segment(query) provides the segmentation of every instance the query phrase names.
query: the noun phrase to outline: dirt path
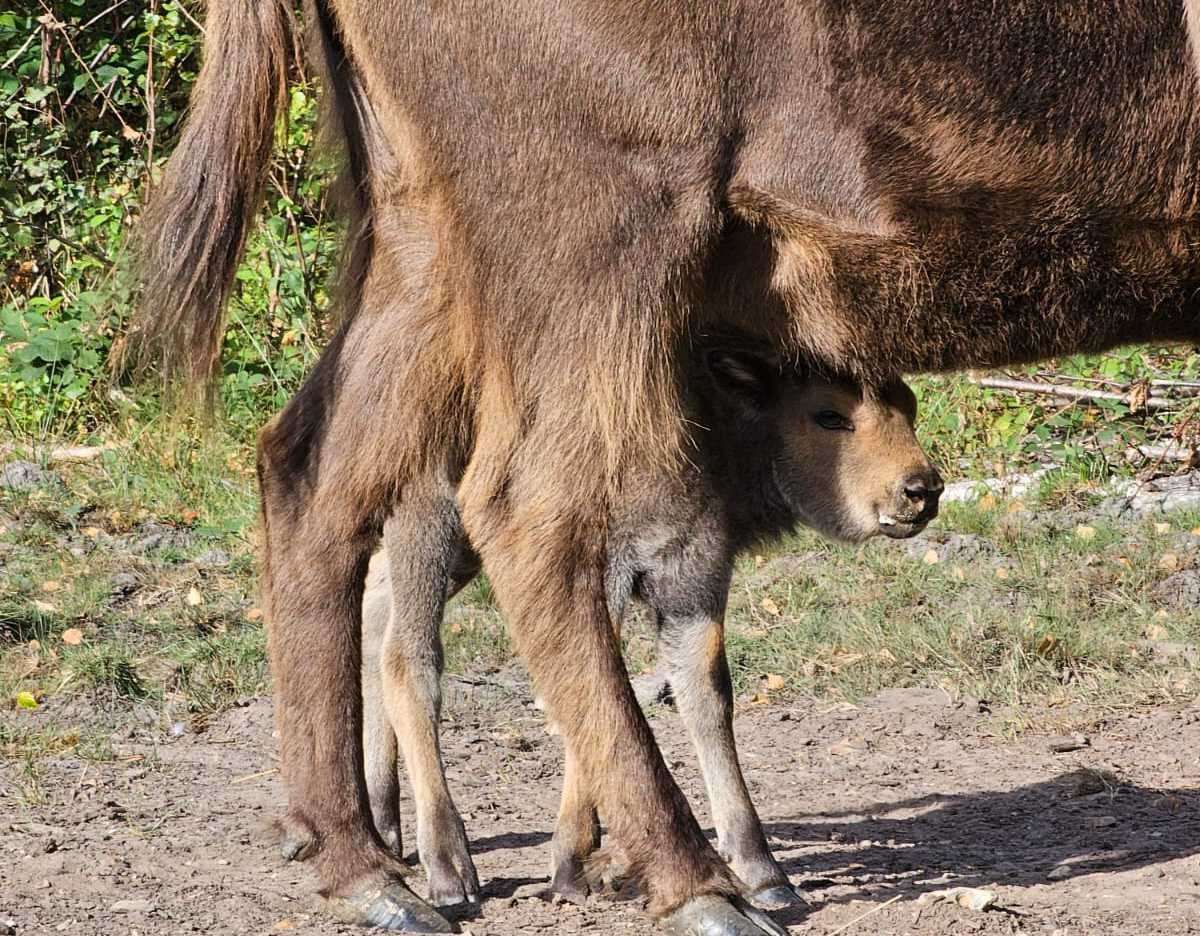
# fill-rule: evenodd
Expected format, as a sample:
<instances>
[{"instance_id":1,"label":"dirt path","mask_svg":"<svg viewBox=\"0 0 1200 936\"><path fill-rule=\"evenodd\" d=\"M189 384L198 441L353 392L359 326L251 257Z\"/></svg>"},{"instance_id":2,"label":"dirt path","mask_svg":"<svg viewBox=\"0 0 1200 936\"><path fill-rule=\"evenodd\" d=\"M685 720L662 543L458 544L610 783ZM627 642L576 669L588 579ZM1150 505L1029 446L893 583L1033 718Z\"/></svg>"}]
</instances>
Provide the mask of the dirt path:
<instances>
[{"instance_id":1,"label":"dirt path","mask_svg":"<svg viewBox=\"0 0 1200 936\"><path fill-rule=\"evenodd\" d=\"M1098 723L1086 749L1054 755L1045 736L997 737L998 717L973 701L955 703L939 690L891 690L856 707L809 704L750 706L739 715L738 734L748 777L776 852L814 907L782 918L795 932L865 934L1041 933L1076 936L1200 934L1200 708L1117 715ZM0 934L246 934L359 932L321 915L308 870L279 860L268 829L283 796L275 766L269 701L256 700L215 720L204 733L171 739L138 727L122 731L113 763L88 763L72 758L43 761L41 805L22 804L19 792L29 786L13 763L0 772ZM543 878L559 785L559 746L530 707L506 690L455 684L446 742L452 782L467 823L487 897L479 917L462 923L473 934L561 933L616 934L650 932L635 901L594 900L585 908L547 904L531 895ZM659 711L652 719L664 753L694 804L704 801L685 734L671 712ZM993 888L1001 909L980 913L946 903L917 904L921 893L957 885Z\"/></svg>"}]
</instances>

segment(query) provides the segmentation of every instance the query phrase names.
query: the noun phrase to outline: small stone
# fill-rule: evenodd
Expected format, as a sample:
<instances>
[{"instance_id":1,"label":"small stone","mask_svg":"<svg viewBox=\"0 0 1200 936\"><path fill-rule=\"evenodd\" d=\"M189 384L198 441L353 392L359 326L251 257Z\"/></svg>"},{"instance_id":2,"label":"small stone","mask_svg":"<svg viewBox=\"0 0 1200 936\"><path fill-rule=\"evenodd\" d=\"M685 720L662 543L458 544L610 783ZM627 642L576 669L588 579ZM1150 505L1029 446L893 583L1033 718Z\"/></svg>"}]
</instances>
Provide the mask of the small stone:
<instances>
[{"instance_id":1,"label":"small stone","mask_svg":"<svg viewBox=\"0 0 1200 936\"><path fill-rule=\"evenodd\" d=\"M232 561L230 555L224 550L217 548L207 551L196 557L193 561L195 565L205 568L222 568L230 565Z\"/></svg>"},{"instance_id":2,"label":"small stone","mask_svg":"<svg viewBox=\"0 0 1200 936\"><path fill-rule=\"evenodd\" d=\"M139 585L137 577L133 574L128 572L115 573L110 579L110 583L113 593L119 596L126 596L132 593L138 589Z\"/></svg>"},{"instance_id":3,"label":"small stone","mask_svg":"<svg viewBox=\"0 0 1200 936\"><path fill-rule=\"evenodd\" d=\"M1048 872L1046 876L1048 880L1052 880L1056 881L1065 879L1071 876L1073 872L1071 867L1066 865L1057 865Z\"/></svg>"},{"instance_id":4,"label":"small stone","mask_svg":"<svg viewBox=\"0 0 1200 936\"><path fill-rule=\"evenodd\" d=\"M144 899L130 899L118 901L110 906L110 911L120 913L148 913L154 911L154 905L151 901Z\"/></svg>"},{"instance_id":5,"label":"small stone","mask_svg":"<svg viewBox=\"0 0 1200 936\"><path fill-rule=\"evenodd\" d=\"M1160 602L1176 609L1187 610L1200 607L1200 571L1193 569L1185 569L1171 575L1154 587L1154 595Z\"/></svg>"},{"instance_id":6,"label":"small stone","mask_svg":"<svg viewBox=\"0 0 1200 936\"><path fill-rule=\"evenodd\" d=\"M1054 753L1067 753L1083 749L1090 745L1090 741L1086 736L1077 733L1069 737L1055 739L1050 742L1049 747L1050 751Z\"/></svg>"},{"instance_id":7,"label":"small stone","mask_svg":"<svg viewBox=\"0 0 1200 936\"><path fill-rule=\"evenodd\" d=\"M14 461L5 465L0 471L0 488L7 488L13 490L30 490L51 485L59 481L58 475L53 472L48 471L33 463L25 461Z\"/></svg>"}]
</instances>

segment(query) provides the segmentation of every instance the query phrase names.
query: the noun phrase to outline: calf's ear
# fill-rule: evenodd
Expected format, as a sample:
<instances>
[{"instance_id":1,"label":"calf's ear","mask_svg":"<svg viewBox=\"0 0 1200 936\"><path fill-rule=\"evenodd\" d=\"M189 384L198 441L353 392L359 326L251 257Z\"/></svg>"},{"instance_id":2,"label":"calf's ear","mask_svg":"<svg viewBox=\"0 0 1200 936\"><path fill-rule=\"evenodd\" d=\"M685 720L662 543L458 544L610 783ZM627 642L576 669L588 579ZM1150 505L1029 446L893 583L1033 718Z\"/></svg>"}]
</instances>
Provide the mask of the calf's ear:
<instances>
[{"instance_id":1,"label":"calf's ear","mask_svg":"<svg viewBox=\"0 0 1200 936\"><path fill-rule=\"evenodd\" d=\"M772 403L778 391L779 378L777 362L765 356L744 350L717 348L708 351L705 358L707 368L718 390L741 405L762 411Z\"/></svg>"}]
</instances>

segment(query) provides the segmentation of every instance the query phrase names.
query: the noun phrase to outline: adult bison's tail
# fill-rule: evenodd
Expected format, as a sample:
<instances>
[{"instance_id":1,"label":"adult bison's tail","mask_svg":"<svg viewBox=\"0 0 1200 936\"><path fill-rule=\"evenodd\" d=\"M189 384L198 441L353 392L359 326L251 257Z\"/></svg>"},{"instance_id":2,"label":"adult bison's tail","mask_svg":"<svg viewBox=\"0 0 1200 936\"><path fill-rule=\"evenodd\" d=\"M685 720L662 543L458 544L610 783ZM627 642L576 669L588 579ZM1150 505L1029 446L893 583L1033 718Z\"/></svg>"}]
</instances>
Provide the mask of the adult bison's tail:
<instances>
[{"instance_id":1,"label":"adult bison's tail","mask_svg":"<svg viewBox=\"0 0 1200 936\"><path fill-rule=\"evenodd\" d=\"M190 98L190 110L180 140L145 213L135 245L141 297L129 337L134 362L159 364L167 375L207 386L219 360L225 306L237 264L261 196L272 151L276 122L286 97L289 64L294 54L294 20L288 0L209 0L206 21L202 68Z\"/></svg>"}]
</instances>

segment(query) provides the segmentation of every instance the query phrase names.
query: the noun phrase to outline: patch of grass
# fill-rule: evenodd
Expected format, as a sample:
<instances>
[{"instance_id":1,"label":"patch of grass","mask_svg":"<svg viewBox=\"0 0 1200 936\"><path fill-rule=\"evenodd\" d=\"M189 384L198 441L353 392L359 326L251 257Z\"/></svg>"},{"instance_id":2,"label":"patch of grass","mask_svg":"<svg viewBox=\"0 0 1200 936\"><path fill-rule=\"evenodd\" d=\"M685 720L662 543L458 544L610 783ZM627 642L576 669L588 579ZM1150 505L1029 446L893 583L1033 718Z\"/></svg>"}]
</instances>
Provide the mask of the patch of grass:
<instances>
[{"instance_id":1,"label":"patch of grass","mask_svg":"<svg viewBox=\"0 0 1200 936\"><path fill-rule=\"evenodd\" d=\"M910 556L899 543L874 542L862 547L826 547L810 534L801 534L772 552L743 563L732 593L728 626L730 655L739 689L752 691L767 672L782 675L792 691L857 698L887 686L932 684L990 699L1013 703L1073 698L1116 704L1188 697L1200 688L1200 674L1193 665L1162 666L1148 649L1150 639L1194 641L1200 636L1200 612L1162 608L1153 595L1153 586L1187 560L1173 552L1171 535L1157 532L1153 523L1118 524L1095 521L1085 530L1038 527L1035 515L1010 516L1001 503L990 511L964 507L953 510L942 526L986 538L982 554L927 565L919 551ZM787 557L812 556L799 570Z\"/></svg>"},{"instance_id":2,"label":"patch of grass","mask_svg":"<svg viewBox=\"0 0 1200 936\"><path fill-rule=\"evenodd\" d=\"M267 680L266 637L263 627L248 624L230 632L186 641L170 648L168 652L176 665L170 688L183 695L191 712L206 715L220 711L239 700L265 692Z\"/></svg>"},{"instance_id":3,"label":"patch of grass","mask_svg":"<svg viewBox=\"0 0 1200 936\"><path fill-rule=\"evenodd\" d=\"M64 654L63 663L65 682L73 682L96 697L108 701L128 700L135 701L149 697L155 691L148 686L139 671L139 665L127 647L111 642L107 642L91 646L75 648Z\"/></svg>"},{"instance_id":4,"label":"patch of grass","mask_svg":"<svg viewBox=\"0 0 1200 936\"><path fill-rule=\"evenodd\" d=\"M509 663L514 653L503 618L491 602L490 589L482 595L473 585L451 603L442 632L446 672L457 673L492 670Z\"/></svg>"}]
</instances>

